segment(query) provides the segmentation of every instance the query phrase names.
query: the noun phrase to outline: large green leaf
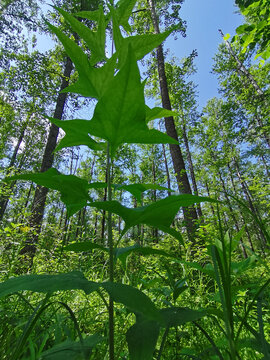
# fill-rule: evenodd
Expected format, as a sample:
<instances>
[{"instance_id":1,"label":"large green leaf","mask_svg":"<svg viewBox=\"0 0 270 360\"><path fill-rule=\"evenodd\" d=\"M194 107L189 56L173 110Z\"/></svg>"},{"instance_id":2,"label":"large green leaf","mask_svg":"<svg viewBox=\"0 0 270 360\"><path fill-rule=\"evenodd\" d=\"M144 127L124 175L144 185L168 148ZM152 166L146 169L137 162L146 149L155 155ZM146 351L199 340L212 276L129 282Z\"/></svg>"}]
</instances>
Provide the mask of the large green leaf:
<instances>
[{"instance_id":1,"label":"large green leaf","mask_svg":"<svg viewBox=\"0 0 270 360\"><path fill-rule=\"evenodd\" d=\"M111 185L113 186L115 190L125 190L129 192L135 197L138 202L141 202L141 195L144 191L151 190L170 191L170 189L154 184L128 184L126 185Z\"/></svg>"},{"instance_id":2,"label":"large green leaf","mask_svg":"<svg viewBox=\"0 0 270 360\"><path fill-rule=\"evenodd\" d=\"M131 32L131 28L128 22L129 19L132 13L132 11L136 3L136 0L119 0L117 4L116 13L118 24L123 26L123 27L127 32Z\"/></svg>"},{"instance_id":3,"label":"large green leaf","mask_svg":"<svg viewBox=\"0 0 270 360\"><path fill-rule=\"evenodd\" d=\"M87 280L81 272L77 271L67 273L52 275L27 275L11 278L4 282L0 283L0 297L6 296L19 291L25 290L37 292L50 292L70 290L77 289L83 290L87 294L91 293L99 288L100 284Z\"/></svg>"},{"instance_id":4,"label":"large green leaf","mask_svg":"<svg viewBox=\"0 0 270 360\"><path fill-rule=\"evenodd\" d=\"M89 185L87 181L79 178L73 175L65 175L61 174L57 169L52 168L45 172L33 174L22 174L7 178L6 180L30 180L42 186L56 190L60 191L61 195L61 200L66 204L68 216L70 216L85 206L91 199L88 193Z\"/></svg>"},{"instance_id":5,"label":"large green leaf","mask_svg":"<svg viewBox=\"0 0 270 360\"><path fill-rule=\"evenodd\" d=\"M54 32L63 45L68 55L74 63L77 70L79 74L79 78L76 83L67 87L63 92L70 92L77 93L83 96L97 99L101 97L104 92L107 88L113 78L116 59L116 57L112 57L104 66L95 68L91 66L87 56L80 47L72 40L56 27L48 23L49 28Z\"/></svg>"},{"instance_id":6,"label":"large green leaf","mask_svg":"<svg viewBox=\"0 0 270 360\"><path fill-rule=\"evenodd\" d=\"M136 312L143 314L147 319L158 320L162 320L158 310L150 299L150 298L146 296L143 292L131 286L123 284L117 283L108 282L104 282L101 286L108 292L115 302L118 302L123 304L127 307L132 311L138 313Z\"/></svg>"},{"instance_id":7,"label":"large green leaf","mask_svg":"<svg viewBox=\"0 0 270 360\"><path fill-rule=\"evenodd\" d=\"M118 57L118 67L121 68L126 59L128 55L128 47L132 46L137 61L142 59L146 55L156 48L159 45L169 36L173 29L167 31L162 33L156 34L150 34L131 36L124 38L121 33L119 26L120 25L114 8L110 7L113 23L113 37L115 44L116 49L116 53Z\"/></svg>"},{"instance_id":8,"label":"large green leaf","mask_svg":"<svg viewBox=\"0 0 270 360\"><path fill-rule=\"evenodd\" d=\"M198 203L207 201L208 202L215 202L217 201L207 197L203 197L187 194L183 194L181 195L173 195L153 203L149 205L132 209L125 207L116 201L98 202L94 202L88 205L107 211L110 211L122 217L125 222L125 227L122 233L122 235L129 229L134 226L140 224L144 224L152 226L177 237L177 232L170 227L180 207L186 207Z\"/></svg>"},{"instance_id":9,"label":"large green leaf","mask_svg":"<svg viewBox=\"0 0 270 360\"><path fill-rule=\"evenodd\" d=\"M93 118L89 123L88 132L93 135L110 141L112 156L119 145L125 143L177 143L174 139L156 130L149 130L145 121L145 113L144 90L140 80L140 76L138 66L131 47L130 46L126 63L120 70L113 80L110 87L105 93L96 106Z\"/></svg>"},{"instance_id":10,"label":"large green leaf","mask_svg":"<svg viewBox=\"0 0 270 360\"><path fill-rule=\"evenodd\" d=\"M64 121L59 119L49 118L51 122L61 128L65 131L65 135L58 145L56 151L66 147L85 145L94 150L103 150L105 143L98 143L94 140L88 135L88 126L89 120L81 120L77 119Z\"/></svg>"},{"instance_id":11,"label":"large green leaf","mask_svg":"<svg viewBox=\"0 0 270 360\"><path fill-rule=\"evenodd\" d=\"M169 254L162 250L156 249L149 247L144 247L140 246L136 243L135 245L123 248L116 248L114 252L116 258L120 258L119 259L125 266L126 259L129 254L133 253L137 253L143 255L156 255L170 257L174 257L173 255Z\"/></svg>"},{"instance_id":12,"label":"large green leaf","mask_svg":"<svg viewBox=\"0 0 270 360\"><path fill-rule=\"evenodd\" d=\"M156 107L152 108L152 109L147 106L146 107L146 122L148 122L152 120L159 119L167 117L175 116L179 115L176 112L162 108Z\"/></svg>"},{"instance_id":13,"label":"large green leaf","mask_svg":"<svg viewBox=\"0 0 270 360\"><path fill-rule=\"evenodd\" d=\"M4 282L0 283L0 297L12 294L16 292L25 290L29 291L50 293L50 292L70 290L82 290L87 294L97 290L101 287L105 289L113 299L116 302L121 303L134 312L143 314L146 318L158 321L162 319L158 310L149 298L141 291L131 286L118 283L107 282L99 283L87 280L81 272L77 271L72 271L74 272L54 275L26 275L8 279Z\"/></svg>"},{"instance_id":14,"label":"large green leaf","mask_svg":"<svg viewBox=\"0 0 270 360\"><path fill-rule=\"evenodd\" d=\"M86 353L88 356L91 354L91 350L99 343L105 339L99 334L95 334L87 337L83 340L83 345L78 341L67 340L59 344L54 345L53 347L41 353L41 358L43 360L80 360L85 359Z\"/></svg>"},{"instance_id":15,"label":"large green leaf","mask_svg":"<svg viewBox=\"0 0 270 360\"><path fill-rule=\"evenodd\" d=\"M123 43L123 47L128 47L128 45L132 45L132 47L134 50L136 58L136 60L141 60L142 58L153 50L165 40L170 34L173 30L169 30L162 33L156 34L152 34L140 35L132 36L125 38L124 39Z\"/></svg>"},{"instance_id":16,"label":"large green leaf","mask_svg":"<svg viewBox=\"0 0 270 360\"><path fill-rule=\"evenodd\" d=\"M205 274L209 276L214 279L215 279L215 275L213 265L210 263L208 263L203 266L196 262L188 262L184 260L180 260L176 259L175 262L185 265L190 268L200 271Z\"/></svg>"},{"instance_id":17,"label":"large green leaf","mask_svg":"<svg viewBox=\"0 0 270 360\"><path fill-rule=\"evenodd\" d=\"M87 19L93 21L99 22L100 18L100 9L91 11L85 10L87 11L80 11L73 14L78 17ZM105 14L105 24L107 25L109 21L110 18L110 14Z\"/></svg>"},{"instance_id":18,"label":"large green leaf","mask_svg":"<svg viewBox=\"0 0 270 360\"><path fill-rule=\"evenodd\" d=\"M154 321L150 321L146 319L141 319L134 324L127 332L126 336L129 350L129 360L153 360L153 353L155 349L157 341L159 334L159 327L158 323Z\"/></svg>"},{"instance_id":19,"label":"large green leaf","mask_svg":"<svg viewBox=\"0 0 270 360\"><path fill-rule=\"evenodd\" d=\"M105 55L105 19L102 7L99 8L98 19L98 30L95 32L91 30L71 15L65 11L57 7L56 8L58 11L71 26L73 31L79 35L85 42L91 52L90 64L94 65L98 62L105 60L106 56Z\"/></svg>"},{"instance_id":20,"label":"large green leaf","mask_svg":"<svg viewBox=\"0 0 270 360\"><path fill-rule=\"evenodd\" d=\"M160 312L163 320L164 321L160 324L166 327L173 327L180 326L188 322L195 321L205 316L206 316L207 312L203 310L195 310L187 308L175 307L171 308L161 309Z\"/></svg>"}]
</instances>

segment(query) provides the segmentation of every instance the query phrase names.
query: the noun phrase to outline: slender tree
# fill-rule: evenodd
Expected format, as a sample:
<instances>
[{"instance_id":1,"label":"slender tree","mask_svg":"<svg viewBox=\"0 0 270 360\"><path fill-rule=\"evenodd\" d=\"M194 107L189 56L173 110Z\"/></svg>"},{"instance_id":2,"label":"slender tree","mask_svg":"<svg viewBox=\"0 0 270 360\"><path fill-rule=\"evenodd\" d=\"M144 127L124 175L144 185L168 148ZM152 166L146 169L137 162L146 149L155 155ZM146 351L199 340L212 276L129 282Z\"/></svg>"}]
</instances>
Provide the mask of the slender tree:
<instances>
[{"instance_id":1,"label":"slender tree","mask_svg":"<svg viewBox=\"0 0 270 360\"><path fill-rule=\"evenodd\" d=\"M178 188L181 193L190 194L192 193L189 181L187 174L184 160L181 149L179 145L174 145L170 144L170 151L177 180ZM169 95L166 75L165 68L165 63L163 50L162 45L159 45L156 50L157 64L159 78L161 98L162 100L162 105L166 110L171 110L171 104ZM186 225L188 236L190 240L194 241L194 235L196 227L197 214L194 207L190 207L189 209L183 208L184 217ZM167 134L178 141L178 136L175 125L173 117L165 117L165 126ZM149 8L150 8L152 23L153 21L154 30L156 34L160 33L159 26L158 17L156 11L154 0L148 0Z\"/></svg>"}]
</instances>

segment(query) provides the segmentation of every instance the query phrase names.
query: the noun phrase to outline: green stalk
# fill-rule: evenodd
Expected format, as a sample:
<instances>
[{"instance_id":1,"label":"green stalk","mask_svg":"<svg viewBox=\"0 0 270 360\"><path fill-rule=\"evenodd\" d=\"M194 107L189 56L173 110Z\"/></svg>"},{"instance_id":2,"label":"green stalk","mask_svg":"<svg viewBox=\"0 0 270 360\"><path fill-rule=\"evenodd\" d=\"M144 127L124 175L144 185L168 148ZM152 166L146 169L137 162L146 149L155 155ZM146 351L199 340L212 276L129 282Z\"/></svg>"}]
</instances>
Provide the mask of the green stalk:
<instances>
[{"instance_id":1,"label":"green stalk","mask_svg":"<svg viewBox=\"0 0 270 360\"><path fill-rule=\"evenodd\" d=\"M112 232L112 214L109 210L108 215L107 227L108 235L107 233L108 238L109 252L109 278L110 282L114 282L114 248ZM114 360L114 307L113 300L110 295L109 302L109 359ZM108 141L107 146L107 185L108 201L112 201L112 197L111 176L111 164L110 149L110 145Z\"/></svg>"},{"instance_id":2,"label":"green stalk","mask_svg":"<svg viewBox=\"0 0 270 360\"><path fill-rule=\"evenodd\" d=\"M219 207L217 205L217 210L219 226L220 235L222 244L222 252L221 256L216 246L216 256L215 258L218 264L217 269L217 275L219 271L221 279L220 286L220 294L223 293L224 317L226 325L228 341L229 341L230 353L232 359L236 359L236 349L235 342L233 312L231 288L231 240L230 242L228 254L225 244L225 239L221 223L220 215L219 211Z\"/></svg>"}]
</instances>

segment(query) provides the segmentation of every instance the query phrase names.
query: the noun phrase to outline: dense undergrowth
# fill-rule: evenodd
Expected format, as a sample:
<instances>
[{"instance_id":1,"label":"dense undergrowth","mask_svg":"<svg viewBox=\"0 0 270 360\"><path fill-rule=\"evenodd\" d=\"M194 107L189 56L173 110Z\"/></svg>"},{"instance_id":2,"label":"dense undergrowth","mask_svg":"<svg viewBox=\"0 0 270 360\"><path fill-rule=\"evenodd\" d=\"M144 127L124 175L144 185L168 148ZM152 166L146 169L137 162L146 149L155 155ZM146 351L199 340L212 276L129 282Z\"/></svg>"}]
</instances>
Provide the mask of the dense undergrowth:
<instances>
[{"instance_id":1,"label":"dense undergrowth","mask_svg":"<svg viewBox=\"0 0 270 360\"><path fill-rule=\"evenodd\" d=\"M245 261L240 253L237 240L230 258L231 262L230 284L223 283L215 266L219 267L210 247L221 235L215 233L206 235L208 246L201 246L194 254L186 241L186 246L180 250L178 241L168 236L158 242L146 244L153 249L164 251L166 255L145 255L133 253L125 257L119 257L115 267L115 281L130 285L143 291L160 308L182 308L203 311L204 317L185 323L185 314L181 314L182 326L171 326L170 331L162 330L152 359L231 359L229 340L224 333L225 329L224 316L229 316L231 310L235 335L242 326L236 345L238 359L267 359L269 355L262 353L269 350L270 332L269 289L265 286L269 278L269 263L266 258L249 252L249 256ZM26 291L16 293L1 300L1 353L5 354L3 359L103 359L108 357L108 349L106 340L108 336L108 318L106 304L107 295L103 290L87 295L82 291L74 290L68 292L55 292L48 295ZM108 255L98 249L81 253L61 251L61 243L51 247L39 246L31 273L42 274L62 273L79 270L90 280L100 282L108 279ZM122 305L117 304L115 310L115 355L117 359L129 359L125 334L128 328L134 323L135 315ZM21 271L24 263L23 257L14 256L23 245L22 239L6 249L1 261L2 281L8 277L17 276L16 272ZM221 296L227 285L230 285L231 308L222 306ZM87 339L85 345L88 353L82 356L79 338ZM143 336L151 338L151 332L147 332ZM130 238L128 244L137 246ZM232 238L229 244L235 244ZM225 315L224 308L229 312ZM136 346L140 347L140 340Z\"/></svg>"}]
</instances>

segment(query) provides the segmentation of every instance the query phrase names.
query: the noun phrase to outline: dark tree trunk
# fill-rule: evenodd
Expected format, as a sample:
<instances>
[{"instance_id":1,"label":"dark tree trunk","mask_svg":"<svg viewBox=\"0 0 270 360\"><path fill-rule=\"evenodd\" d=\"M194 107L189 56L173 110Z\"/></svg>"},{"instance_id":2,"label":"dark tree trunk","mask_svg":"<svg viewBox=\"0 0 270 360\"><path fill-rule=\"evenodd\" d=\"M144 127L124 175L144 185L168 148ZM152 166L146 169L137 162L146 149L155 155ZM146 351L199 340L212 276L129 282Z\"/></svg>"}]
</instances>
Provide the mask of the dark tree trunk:
<instances>
[{"instance_id":1,"label":"dark tree trunk","mask_svg":"<svg viewBox=\"0 0 270 360\"><path fill-rule=\"evenodd\" d=\"M162 146L163 156L165 168L167 181L167 186L169 190L171 187L171 182L169 170L167 158L165 146L163 143ZM171 191L168 191L168 196L170 196L171 195ZM159 126L159 131L160 129L160 124Z\"/></svg>"},{"instance_id":2,"label":"dark tree trunk","mask_svg":"<svg viewBox=\"0 0 270 360\"><path fill-rule=\"evenodd\" d=\"M6 176L9 176L11 172L12 168L15 164L18 153L20 147L24 137L25 131L27 127L30 116L28 115L27 119L23 125L22 129L21 130L20 135L18 139L11 158L9 163L7 167ZM14 181L5 186L5 190L6 194L0 197L0 221L2 220L8 204L11 192L17 182Z\"/></svg>"},{"instance_id":3,"label":"dark tree trunk","mask_svg":"<svg viewBox=\"0 0 270 360\"><path fill-rule=\"evenodd\" d=\"M166 145L162 144L163 156L165 167L166 172L167 184L168 189L172 188L171 187L171 183L169 170L168 165L166 153L165 146ZM171 195L171 191L168 191L168 196L170 196Z\"/></svg>"},{"instance_id":4,"label":"dark tree trunk","mask_svg":"<svg viewBox=\"0 0 270 360\"><path fill-rule=\"evenodd\" d=\"M179 145L170 144L170 152L172 157L173 165L176 176L178 187L180 192L186 194L192 194L191 189L185 167L184 161L181 150ZM165 70L165 63L164 58L163 49L161 45L159 45L156 52L157 58L160 87L163 108L171 111L171 104L168 91L167 80ZM186 225L188 237L194 243L194 236L196 228L197 213L194 207L190 206L189 208L184 207L183 210L185 223ZM173 138L178 141L178 135L176 130L174 121L173 117L165 118L165 123L166 133ZM154 25L155 33L159 33L159 26L157 17L155 9L154 0L148 0L149 5L153 24Z\"/></svg>"},{"instance_id":5,"label":"dark tree trunk","mask_svg":"<svg viewBox=\"0 0 270 360\"><path fill-rule=\"evenodd\" d=\"M29 224L33 230L29 238L27 239L25 247L21 250L21 254L28 253L32 259L36 251L36 244L41 228L44 212L46 200L48 189L41 186L37 186L35 193L33 202L32 207L32 212L31 216L29 220ZM48 170L52 167L53 163L54 157L53 151L55 150L57 142L57 138L59 133L59 128L55 124L51 124L50 128L45 149L43 156L40 172L44 172ZM53 117L57 119L62 119L65 104L67 96L67 93L59 93L56 103L56 105ZM66 61L64 72L60 89L60 91L68 86L69 80L73 67L71 59L68 57Z\"/></svg>"},{"instance_id":6,"label":"dark tree trunk","mask_svg":"<svg viewBox=\"0 0 270 360\"><path fill-rule=\"evenodd\" d=\"M82 218L83 210L82 208L79 212L76 226L75 239L76 242L78 238L80 233L81 233L82 225Z\"/></svg>"},{"instance_id":7,"label":"dark tree trunk","mask_svg":"<svg viewBox=\"0 0 270 360\"><path fill-rule=\"evenodd\" d=\"M193 187L193 191L195 195L198 195L198 189L196 180L195 175L194 167L193 165L192 158L189 145L188 139L186 131L186 127L184 123L183 128L183 137L186 149L188 162L189 164L190 173ZM197 204L196 207L198 215L198 218L203 218L202 210L200 204Z\"/></svg>"}]
</instances>

